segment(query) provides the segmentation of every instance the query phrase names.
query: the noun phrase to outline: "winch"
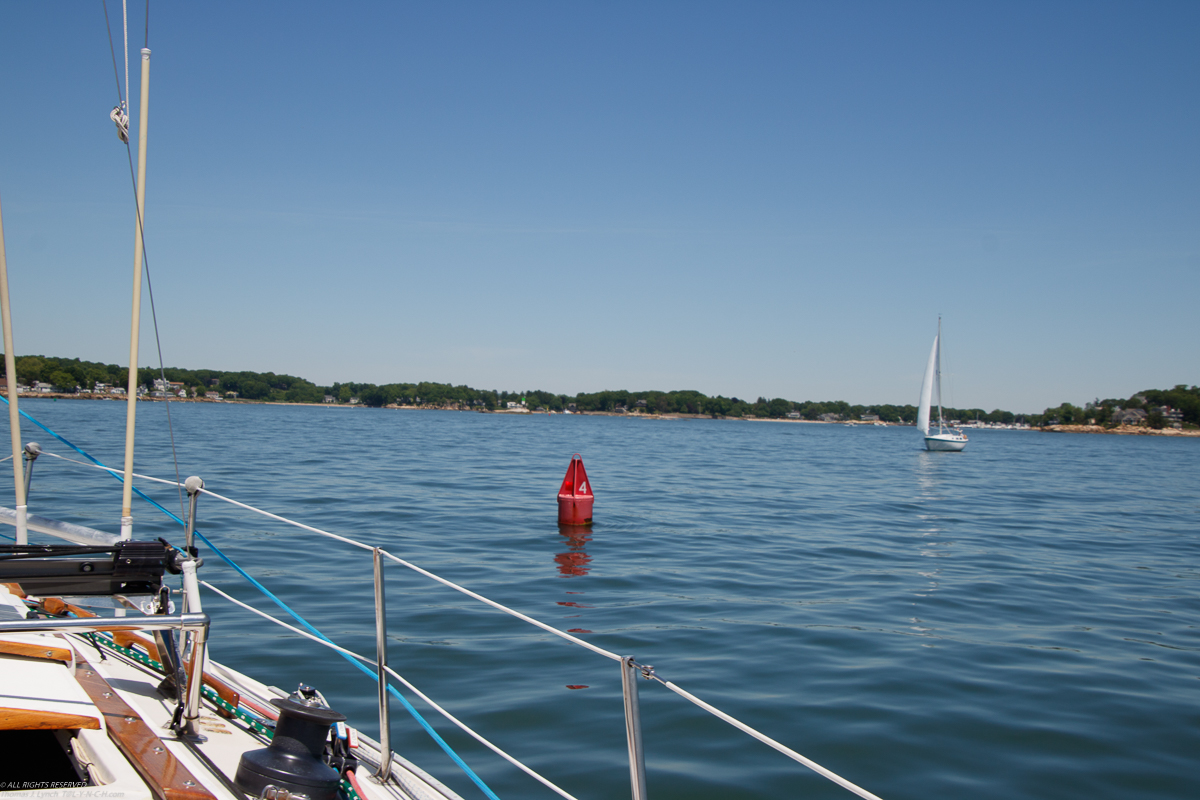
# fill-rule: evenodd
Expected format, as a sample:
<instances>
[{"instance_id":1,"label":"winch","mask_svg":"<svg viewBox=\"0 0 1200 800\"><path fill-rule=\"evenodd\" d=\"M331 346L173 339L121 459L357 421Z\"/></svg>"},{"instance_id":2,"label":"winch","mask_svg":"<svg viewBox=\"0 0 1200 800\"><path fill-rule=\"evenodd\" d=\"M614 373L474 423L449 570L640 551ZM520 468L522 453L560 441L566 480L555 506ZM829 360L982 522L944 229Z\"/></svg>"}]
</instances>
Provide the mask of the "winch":
<instances>
[{"instance_id":1,"label":"winch","mask_svg":"<svg viewBox=\"0 0 1200 800\"><path fill-rule=\"evenodd\" d=\"M241 756L234 783L251 797L303 800L336 800L340 781L339 773L322 760L331 726L347 719L344 715L321 704L312 690L302 686L298 692L285 699L272 699L271 703L280 709L272 743L267 748L246 752Z\"/></svg>"}]
</instances>

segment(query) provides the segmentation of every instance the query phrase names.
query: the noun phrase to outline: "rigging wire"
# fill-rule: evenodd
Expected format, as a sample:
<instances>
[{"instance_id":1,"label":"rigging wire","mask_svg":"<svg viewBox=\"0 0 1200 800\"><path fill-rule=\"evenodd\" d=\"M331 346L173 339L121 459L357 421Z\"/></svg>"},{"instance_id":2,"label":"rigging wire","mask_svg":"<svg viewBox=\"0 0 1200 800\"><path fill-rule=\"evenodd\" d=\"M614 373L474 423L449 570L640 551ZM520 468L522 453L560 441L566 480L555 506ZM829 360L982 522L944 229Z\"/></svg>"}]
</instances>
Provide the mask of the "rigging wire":
<instances>
[{"instance_id":1,"label":"rigging wire","mask_svg":"<svg viewBox=\"0 0 1200 800\"><path fill-rule=\"evenodd\" d=\"M126 92L126 104L128 104L129 66L128 22L127 0L122 0L123 20L124 46L125 82Z\"/></svg>"},{"instance_id":2,"label":"rigging wire","mask_svg":"<svg viewBox=\"0 0 1200 800\"><path fill-rule=\"evenodd\" d=\"M499 800L492 791L474 771L395 687L388 686L392 696L397 697L408 712L460 769L492 800ZM193 534L217 556L281 609L321 639L333 645L331 640L236 563L197 529ZM122 474L117 470L106 466L96 458L20 408L20 415L85 457L119 481L124 482ZM186 525L184 517L176 515L134 485L131 490L180 525ZM362 671L362 666L356 661L343 654L345 658ZM73 461L47 452L45 453L67 461ZM0 400L7 404L7 398L0 394ZM151 478L152 481L166 483L161 479ZM378 675L366 669L367 674ZM0 533L5 538L13 538Z\"/></svg>"},{"instance_id":3,"label":"rigging wire","mask_svg":"<svg viewBox=\"0 0 1200 800\"><path fill-rule=\"evenodd\" d=\"M112 60L114 71L114 78L116 85L118 97L118 106L124 106L125 102L113 42L109 15L107 9L107 4L106 0L102 0L102 6L105 18L106 26L110 48L110 53ZM128 79L126 70L126 81Z\"/></svg>"},{"instance_id":4,"label":"rigging wire","mask_svg":"<svg viewBox=\"0 0 1200 800\"><path fill-rule=\"evenodd\" d=\"M138 229L141 234L142 256L147 292L150 302L155 340L159 361L160 378L165 388L168 384L165 375L165 367L157 318L142 213L137 204L137 178L132 159L132 148L127 134L120 137L126 147L128 163ZM183 517L185 505L171 414L169 392L164 389L164 398L172 457L176 478L178 498L181 515ZM128 91L128 33L127 0L122 0L125 36L126 95ZM149 0L146 0L145 41L148 49ZM104 4L106 24L109 34L110 51L113 50L111 28L108 24L106 0L102 0ZM122 106L127 109L127 101L121 100ZM130 370L138 370L137 365L130 365ZM118 95L120 96L120 85L118 76ZM116 69L116 61L114 56L114 72Z\"/></svg>"},{"instance_id":5,"label":"rigging wire","mask_svg":"<svg viewBox=\"0 0 1200 800\"><path fill-rule=\"evenodd\" d=\"M878 796L845 779L763 733L712 706L655 673L653 667L635 664L645 678L655 680L671 691L765 744L866 800L881 800ZM197 530L194 534L218 556L273 602L309 630L310 634L237 600L206 582L200 582L226 599L254 613L310 639L321 641L363 672L377 679L377 674L355 660L370 661L366 657L353 653L335 644L240 567ZM615 654L560 631L412 564L384 550L382 555L427 577L554 634L614 660L623 660ZM463 725L391 668L385 667L385 671L479 741L551 788L557 789ZM228 503L307 530L365 549L374 549L369 545L290 520L204 489L203 493ZM471 771L444 742L395 687L388 685L390 693L401 700L409 711L470 777ZM42 454L87 467L89 465L46 451ZM141 494L153 505L182 524L181 520L149 498ZM171 481L139 474L142 479L165 484ZM119 471L95 463L120 480ZM35 420L34 422L59 438L63 438ZM80 450L86 456L95 462L94 458Z\"/></svg>"},{"instance_id":6,"label":"rigging wire","mask_svg":"<svg viewBox=\"0 0 1200 800\"><path fill-rule=\"evenodd\" d=\"M657 675L652 667L634 664L642 670L643 677L655 680L670 690L774 749L866 800L880 800L878 796L856 785L760 732L712 706ZM365 658L339 647L234 562L196 529L195 535L219 557L283 610L315 634L311 636L273 617L244 604L205 582L206 586L231 601L309 638L318 638L365 673L379 677L355 660ZM620 660L619 656L580 640L459 586L385 551L381 551L384 556L438 582L607 657ZM480 788L493 798L491 791L436 733L395 687L388 685L390 693L401 700L406 708ZM226 502L364 549L375 549L363 543L284 518L206 490L201 490L206 494ZM22 410L20 414L79 452L120 481L122 477L118 470L106 467L93 457ZM447 713L393 670L385 667L386 671L443 714ZM185 522L134 487L135 492L180 524ZM481 737L467 730L477 739L503 756L508 757ZM43 453L75 464L88 465L48 452ZM160 483L171 483L166 480L147 476L137 477ZM462 725L451 717L451 722ZM532 771L524 770L536 778ZM8 402L1 394L0 400Z\"/></svg>"},{"instance_id":7,"label":"rigging wire","mask_svg":"<svg viewBox=\"0 0 1200 800\"><path fill-rule=\"evenodd\" d=\"M463 731L522 771L549 788L569 800L577 800L572 796L531 769L476 732L418 689L410 682L390 667L384 665L384 671L403 683L407 688ZM378 673L365 666L374 663L375 660L346 649L324 638L320 638L288 624L233 597L207 581L200 581L199 583L232 603L292 632L328 647L344 657L350 657L364 663L355 665L378 680ZM388 689L396 696L404 700L396 688L389 685Z\"/></svg>"},{"instance_id":8,"label":"rigging wire","mask_svg":"<svg viewBox=\"0 0 1200 800\"><path fill-rule=\"evenodd\" d=\"M127 104L124 96L112 38L111 26L107 8L106 0L102 0L102 4L108 37L118 97L118 103L110 113L110 117L116 126L119 138L124 142L128 142L128 121ZM128 79L127 68L126 70L126 86Z\"/></svg>"}]
</instances>

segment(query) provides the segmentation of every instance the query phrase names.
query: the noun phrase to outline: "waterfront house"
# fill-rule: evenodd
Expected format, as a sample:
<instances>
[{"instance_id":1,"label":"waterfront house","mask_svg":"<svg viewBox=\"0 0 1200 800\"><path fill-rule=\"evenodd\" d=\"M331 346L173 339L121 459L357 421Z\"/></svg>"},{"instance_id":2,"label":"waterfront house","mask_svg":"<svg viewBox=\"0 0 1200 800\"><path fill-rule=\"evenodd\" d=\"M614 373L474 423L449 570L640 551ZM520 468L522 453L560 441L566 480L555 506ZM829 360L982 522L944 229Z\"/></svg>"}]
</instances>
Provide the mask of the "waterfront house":
<instances>
[{"instance_id":1,"label":"waterfront house","mask_svg":"<svg viewBox=\"0 0 1200 800\"><path fill-rule=\"evenodd\" d=\"M1112 417L1112 421L1114 425L1141 425L1145 422L1147 415L1145 411L1141 409L1129 409L1125 410L1117 410Z\"/></svg>"}]
</instances>

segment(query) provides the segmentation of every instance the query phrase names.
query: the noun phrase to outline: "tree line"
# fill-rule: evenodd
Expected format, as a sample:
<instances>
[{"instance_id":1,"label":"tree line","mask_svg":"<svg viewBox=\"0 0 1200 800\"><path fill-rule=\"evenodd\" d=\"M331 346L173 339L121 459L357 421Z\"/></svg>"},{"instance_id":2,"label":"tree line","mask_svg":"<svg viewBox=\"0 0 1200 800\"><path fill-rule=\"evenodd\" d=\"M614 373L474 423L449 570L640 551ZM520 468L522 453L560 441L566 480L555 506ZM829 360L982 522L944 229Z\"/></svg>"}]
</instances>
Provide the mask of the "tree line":
<instances>
[{"instance_id":1,"label":"tree line","mask_svg":"<svg viewBox=\"0 0 1200 800\"><path fill-rule=\"evenodd\" d=\"M214 391L223 395L231 391L244 399L282 402L323 402L326 391L311 382L294 376L246 371L237 372L203 369L195 370L167 368L140 367L137 374L138 385L151 389L155 380L165 377L167 381L180 383L201 395ZM15 357L18 380L29 385L38 382L49 383L56 391L68 393L78 390L90 391L98 384L105 384L124 388L128 386L129 369L118 365L37 355ZM4 366L0 364L0 375Z\"/></svg>"},{"instance_id":2,"label":"tree line","mask_svg":"<svg viewBox=\"0 0 1200 800\"><path fill-rule=\"evenodd\" d=\"M1168 409L1179 412L1185 426L1200 426L1200 387L1181 384L1166 390L1147 389L1126 399L1112 398L1102 400L1098 398L1085 404L1082 408L1066 402L1057 407L1047 409L1039 417L1038 424L1055 424L1074 425L1091 424L1105 426L1113 425L1115 416L1119 411L1140 410L1146 413L1145 424L1151 428L1160 429L1166 425Z\"/></svg>"},{"instance_id":3,"label":"tree line","mask_svg":"<svg viewBox=\"0 0 1200 800\"><path fill-rule=\"evenodd\" d=\"M138 383L150 389L155 379L163 377L201 395L212 390L224 395L233 391L241 399L271 402L322 403L329 397L336 403L357 402L365 406L412 405L425 407L498 410L517 402L532 410L617 412L621 410L654 414L685 414L717 417L779 419L793 415L806 420L828 419L855 420L872 415L885 422L915 423L918 409L913 405L865 405L836 401L794 401L781 398L748 400L721 396L711 397L694 390L660 391L635 391L615 390L569 395L536 390L517 392L491 390L431 382L375 384L347 382L322 387L302 378L283 374L219 370L139 367ZM1097 400L1080 408L1067 402L1038 414L1024 415L998 409L944 408L945 419L1000 424L1110 424L1117 410L1144 409L1150 426L1164 424L1163 406L1181 411L1184 424L1200 425L1200 388L1180 385L1168 390L1146 390L1128 399ZM28 384L39 381L53 385L59 391L91 390L96 383L127 386L129 370L118 365L44 356L16 357L18 379Z\"/></svg>"}]
</instances>

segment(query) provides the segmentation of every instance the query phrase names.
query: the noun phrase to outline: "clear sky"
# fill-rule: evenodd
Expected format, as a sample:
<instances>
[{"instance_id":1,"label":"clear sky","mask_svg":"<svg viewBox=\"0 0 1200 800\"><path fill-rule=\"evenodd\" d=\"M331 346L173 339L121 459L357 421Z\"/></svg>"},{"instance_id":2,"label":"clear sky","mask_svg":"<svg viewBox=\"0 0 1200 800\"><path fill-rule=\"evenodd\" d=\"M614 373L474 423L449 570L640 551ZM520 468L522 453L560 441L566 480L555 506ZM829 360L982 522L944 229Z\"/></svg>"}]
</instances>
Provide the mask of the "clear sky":
<instances>
[{"instance_id":1,"label":"clear sky","mask_svg":"<svg viewBox=\"0 0 1200 800\"><path fill-rule=\"evenodd\" d=\"M150 6L151 83L147 242L166 366L285 372L321 383L436 381L505 390L691 389L729 396L914 404L939 313L944 317L945 398L950 406L1030 411L1200 380L1200 3L725 2L154 3ZM0 3L0 189L19 352L126 362L134 225L128 160L107 116L118 96L101 2ZM136 93L144 4L131 0L131 79ZM141 364L157 363L146 307ZM108 4L122 61L118 0Z\"/></svg>"}]
</instances>

